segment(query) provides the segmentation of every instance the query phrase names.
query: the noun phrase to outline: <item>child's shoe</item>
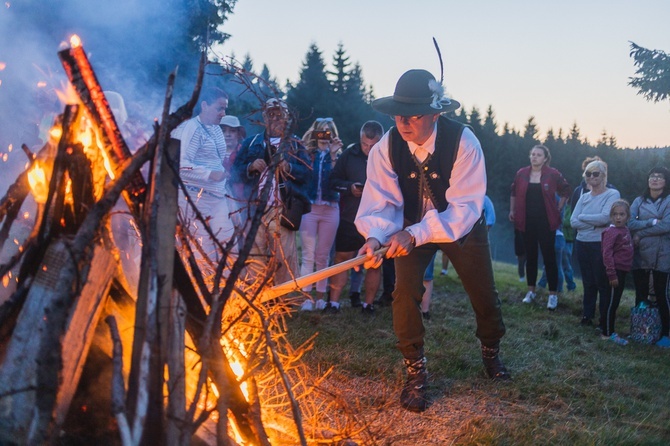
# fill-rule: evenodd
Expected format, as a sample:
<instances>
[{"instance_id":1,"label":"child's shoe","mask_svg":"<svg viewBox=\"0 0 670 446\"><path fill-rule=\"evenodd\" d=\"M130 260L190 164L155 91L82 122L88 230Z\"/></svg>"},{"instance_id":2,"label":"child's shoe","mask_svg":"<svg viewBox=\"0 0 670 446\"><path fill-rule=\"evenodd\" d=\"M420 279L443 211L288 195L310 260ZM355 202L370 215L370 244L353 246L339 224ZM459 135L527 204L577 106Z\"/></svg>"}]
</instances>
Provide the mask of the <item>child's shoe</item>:
<instances>
[{"instance_id":1,"label":"child's shoe","mask_svg":"<svg viewBox=\"0 0 670 446\"><path fill-rule=\"evenodd\" d=\"M663 348L670 348L670 337L666 336L663 336L660 340L655 343L656 346Z\"/></svg>"},{"instance_id":2,"label":"child's shoe","mask_svg":"<svg viewBox=\"0 0 670 446\"><path fill-rule=\"evenodd\" d=\"M532 303L536 297L536 293L532 292L533 291L528 291L526 295L522 301L524 303Z\"/></svg>"},{"instance_id":3,"label":"child's shoe","mask_svg":"<svg viewBox=\"0 0 670 446\"><path fill-rule=\"evenodd\" d=\"M625 339L621 337L616 333L612 333L612 334L609 338L610 340L619 345L627 345L628 343L629 342Z\"/></svg>"},{"instance_id":4,"label":"child's shoe","mask_svg":"<svg viewBox=\"0 0 670 446\"><path fill-rule=\"evenodd\" d=\"M313 311L314 309L314 303L312 300L308 299L306 299L301 306L300 311Z\"/></svg>"}]
</instances>

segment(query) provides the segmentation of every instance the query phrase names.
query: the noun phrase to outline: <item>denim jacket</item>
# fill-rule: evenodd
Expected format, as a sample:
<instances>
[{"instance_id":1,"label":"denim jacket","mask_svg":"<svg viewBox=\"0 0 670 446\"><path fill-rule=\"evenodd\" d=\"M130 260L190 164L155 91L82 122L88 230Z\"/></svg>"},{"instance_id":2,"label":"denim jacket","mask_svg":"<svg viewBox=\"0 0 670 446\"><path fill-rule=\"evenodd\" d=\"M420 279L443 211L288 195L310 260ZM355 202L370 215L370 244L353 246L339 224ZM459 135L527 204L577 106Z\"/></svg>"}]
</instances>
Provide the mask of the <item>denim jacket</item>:
<instances>
[{"instance_id":1,"label":"denim jacket","mask_svg":"<svg viewBox=\"0 0 670 446\"><path fill-rule=\"evenodd\" d=\"M330 187L330 180L333 169L333 165L330 154L327 150L325 155L316 149L311 155L312 159L312 173L308 188L308 197L313 204L316 202L318 189L320 186L321 194L321 200L333 203L339 202L339 193L334 190Z\"/></svg>"},{"instance_id":2,"label":"denim jacket","mask_svg":"<svg viewBox=\"0 0 670 446\"><path fill-rule=\"evenodd\" d=\"M233 164L231 174L233 183L240 183L244 185L245 194L247 197L250 192L258 183L259 175L248 175L248 166L254 161L258 159L265 159L269 165L271 155L267 147L265 132L246 138L242 144ZM294 134L290 139L290 149L288 153L280 154L290 165L290 170L287 176L287 181L293 192L307 197L306 187L310 180L312 175L311 168L311 161L306 150Z\"/></svg>"}]
</instances>

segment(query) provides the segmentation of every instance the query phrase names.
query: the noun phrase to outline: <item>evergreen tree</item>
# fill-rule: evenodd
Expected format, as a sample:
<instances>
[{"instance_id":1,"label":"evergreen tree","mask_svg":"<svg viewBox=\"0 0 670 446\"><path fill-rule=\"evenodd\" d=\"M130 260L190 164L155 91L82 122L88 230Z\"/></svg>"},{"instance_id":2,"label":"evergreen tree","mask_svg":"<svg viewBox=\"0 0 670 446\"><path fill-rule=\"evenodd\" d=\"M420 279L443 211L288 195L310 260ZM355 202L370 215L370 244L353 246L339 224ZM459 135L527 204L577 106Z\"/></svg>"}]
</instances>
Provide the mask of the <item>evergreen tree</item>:
<instances>
[{"instance_id":1,"label":"evergreen tree","mask_svg":"<svg viewBox=\"0 0 670 446\"><path fill-rule=\"evenodd\" d=\"M331 83L333 92L336 94L342 95L346 94L346 85L349 79L349 74L347 70L350 65L349 58L345 55L345 51L341 42L340 42L335 52L333 59L333 64L335 71L329 71L327 74L331 76L333 79Z\"/></svg>"},{"instance_id":2,"label":"evergreen tree","mask_svg":"<svg viewBox=\"0 0 670 446\"><path fill-rule=\"evenodd\" d=\"M321 52L314 42L310 46L302 66L298 83L287 92L287 103L297 115L296 132L300 137L316 118L330 116L330 107L334 99L330 83L327 78L326 69Z\"/></svg>"},{"instance_id":3,"label":"evergreen tree","mask_svg":"<svg viewBox=\"0 0 670 446\"><path fill-rule=\"evenodd\" d=\"M634 58L634 64L637 68L635 73L636 77L631 77L628 84L638 90L638 94L642 94L648 101L658 102L667 99L670 95L670 56L664 52L659 50L650 50L639 46L630 41L631 45L630 56Z\"/></svg>"}]
</instances>

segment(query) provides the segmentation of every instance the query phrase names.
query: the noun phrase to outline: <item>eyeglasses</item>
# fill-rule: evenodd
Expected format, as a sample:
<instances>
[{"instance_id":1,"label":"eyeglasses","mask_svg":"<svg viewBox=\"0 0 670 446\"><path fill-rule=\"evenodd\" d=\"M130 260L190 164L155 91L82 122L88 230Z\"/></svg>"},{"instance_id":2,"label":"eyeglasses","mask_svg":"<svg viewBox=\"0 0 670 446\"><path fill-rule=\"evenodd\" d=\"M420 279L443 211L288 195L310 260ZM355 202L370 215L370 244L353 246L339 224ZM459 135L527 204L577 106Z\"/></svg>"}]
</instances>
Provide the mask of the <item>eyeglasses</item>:
<instances>
[{"instance_id":1,"label":"eyeglasses","mask_svg":"<svg viewBox=\"0 0 670 446\"><path fill-rule=\"evenodd\" d=\"M333 122L333 118L329 117L325 117L327 118L318 118L315 120L317 123L326 122Z\"/></svg>"},{"instance_id":2,"label":"eyeglasses","mask_svg":"<svg viewBox=\"0 0 670 446\"><path fill-rule=\"evenodd\" d=\"M661 174L653 174L649 176L649 180L657 181L661 181L661 180L665 181L665 177Z\"/></svg>"},{"instance_id":3,"label":"eyeglasses","mask_svg":"<svg viewBox=\"0 0 670 446\"><path fill-rule=\"evenodd\" d=\"M584 173L584 176L588 178L591 177L597 178L600 176L601 172L597 171L588 171Z\"/></svg>"},{"instance_id":4,"label":"eyeglasses","mask_svg":"<svg viewBox=\"0 0 670 446\"><path fill-rule=\"evenodd\" d=\"M417 115L413 116L391 116L394 120L399 121L411 123L415 123L425 116L426 115Z\"/></svg>"},{"instance_id":5,"label":"eyeglasses","mask_svg":"<svg viewBox=\"0 0 670 446\"><path fill-rule=\"evenodd\" d=\"M279 120L287 118L285 112L279 109L274 109L276 110L269 110L265 112L265 116L270 120Z\"/></svg>"}]
</instances>

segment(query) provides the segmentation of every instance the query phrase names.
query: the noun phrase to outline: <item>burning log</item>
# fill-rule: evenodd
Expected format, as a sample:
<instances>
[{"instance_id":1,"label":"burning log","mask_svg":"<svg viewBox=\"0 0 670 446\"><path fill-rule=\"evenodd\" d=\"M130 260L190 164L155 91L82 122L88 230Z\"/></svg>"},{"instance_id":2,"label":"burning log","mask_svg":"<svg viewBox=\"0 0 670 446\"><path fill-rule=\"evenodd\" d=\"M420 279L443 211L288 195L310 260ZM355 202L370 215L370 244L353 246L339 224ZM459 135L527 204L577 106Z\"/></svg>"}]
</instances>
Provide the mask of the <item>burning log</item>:
<instances>
[{"instance_id":1,"label":"burning log","mask_svg":"<svg viewBox=\"0 0 670 446\"><path fill-rule=\"evenodd\" d=\"M94 122L103 130L102 134L104 146L112 148L108 153L112 169L116 170L123 161L131 156L130 151L122 136L111 109L78 37L74 35L71 39L71 48L62 50L58 54L69 80L76 91ZM130 196L129 201L135 206L143 203L146 185L141 173L137 172L131 181L127 192ZM140 209L132 209L136 212Z\"/></svg>"}]
</instances>

